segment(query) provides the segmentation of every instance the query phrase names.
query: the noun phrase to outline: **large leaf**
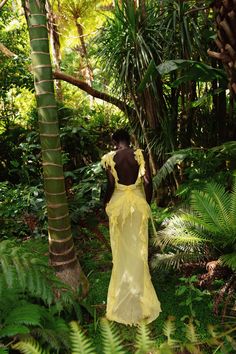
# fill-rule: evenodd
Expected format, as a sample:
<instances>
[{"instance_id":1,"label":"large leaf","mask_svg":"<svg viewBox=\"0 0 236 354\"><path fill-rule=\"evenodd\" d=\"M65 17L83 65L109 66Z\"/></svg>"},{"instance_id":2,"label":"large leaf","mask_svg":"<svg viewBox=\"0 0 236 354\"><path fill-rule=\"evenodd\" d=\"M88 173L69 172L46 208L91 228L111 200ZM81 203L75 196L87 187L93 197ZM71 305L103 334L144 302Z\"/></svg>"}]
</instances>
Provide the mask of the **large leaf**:
<instances>
[{"instance_id":1,"label":"large leaf","mask_svg":"<svg viewBox=\"0 0 236 354\"><path fill-rule=\"evenodd\" d=\"M185 60L179 59L177 60L169 60L162 63L157 66L157 70L161 76L162 75L168 74L173 71L180 70L182 74L177 80L172 83L172 87L176 87L185 82L192 81L210 82L216 79L221 80L225 88L227 88L227 76L224 70L214 68L208 65L201 62L190 60Z\"/></svg>"}]
</instances>

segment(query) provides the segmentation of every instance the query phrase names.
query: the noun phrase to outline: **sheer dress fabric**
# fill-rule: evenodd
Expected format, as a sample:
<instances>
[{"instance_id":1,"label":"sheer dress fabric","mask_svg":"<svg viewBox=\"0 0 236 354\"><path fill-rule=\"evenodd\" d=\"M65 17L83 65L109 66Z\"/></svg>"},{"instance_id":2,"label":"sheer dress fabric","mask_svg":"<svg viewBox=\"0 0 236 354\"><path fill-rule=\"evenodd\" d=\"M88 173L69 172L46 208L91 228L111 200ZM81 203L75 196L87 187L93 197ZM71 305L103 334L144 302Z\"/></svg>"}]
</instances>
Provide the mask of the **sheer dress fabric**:
<instances>
[{"instance_id":1,"label":"sheer dress fabric","mask_svg":"<svg viewBox=\"0 0 236 354\"><path fill-rule=\"evenodd\" d=\"M139 165L139 173L135 183L127 186L119 183L114 158L116 152L112 151L102 157L101 163L105 170L109 168L115 180L115 189L111 198L106 208L106 212L109 218L109 226L111 247L112 251L113 267L108 291L106 313L107 319L128 325L137 325L142 322L149 323L156 319L161 311L161 307L151 280L148 264L148 220L151 214L151 210L145 198L143 187L142 178L145 173L145 163L141 149L137 149L134 153L134 156Z\"/></svg>"}]
</instances>

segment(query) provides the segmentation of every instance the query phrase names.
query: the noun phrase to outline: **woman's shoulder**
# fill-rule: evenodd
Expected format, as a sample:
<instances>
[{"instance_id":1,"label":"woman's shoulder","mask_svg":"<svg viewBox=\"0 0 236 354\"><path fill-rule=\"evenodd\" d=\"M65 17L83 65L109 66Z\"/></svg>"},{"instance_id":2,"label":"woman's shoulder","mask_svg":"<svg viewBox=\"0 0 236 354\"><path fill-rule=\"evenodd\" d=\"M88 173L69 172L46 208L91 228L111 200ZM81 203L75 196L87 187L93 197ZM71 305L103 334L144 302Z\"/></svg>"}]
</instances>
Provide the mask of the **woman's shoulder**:
<instances>
[{"instance_id":1,"label":"woman's shoulder","mask_svg":"<svg viewBox=\"0 0 236 354\"><path fill-rule=\"evenodd\" d=\"M107 168L109 165L110 167L113 162L113 158L116 152L115 151L111 151L103 155L101 159L101 163L102 167Z\"/></svg>"}]
</instances>

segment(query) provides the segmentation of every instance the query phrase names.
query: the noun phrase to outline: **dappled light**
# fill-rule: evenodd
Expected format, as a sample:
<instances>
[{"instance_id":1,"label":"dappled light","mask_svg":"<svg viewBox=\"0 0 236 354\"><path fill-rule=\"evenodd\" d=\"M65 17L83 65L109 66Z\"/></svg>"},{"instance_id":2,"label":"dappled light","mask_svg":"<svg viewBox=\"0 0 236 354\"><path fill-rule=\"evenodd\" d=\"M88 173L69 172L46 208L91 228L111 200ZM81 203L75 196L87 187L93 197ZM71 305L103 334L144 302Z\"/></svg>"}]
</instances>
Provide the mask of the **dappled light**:
<instances>
[{"instance_id":1,"label":"dappled light","mask_svg":"<svg viewBox=\"0 0 236 354\"><path fill-rule=\"evenodd\" d=\"M80 354L236 354L236 110L235 104L236 92L236 0L208 0L114 0L2 0L0 4L0 290L0 354L27 353Z\"/></svg>"}]
</instances>

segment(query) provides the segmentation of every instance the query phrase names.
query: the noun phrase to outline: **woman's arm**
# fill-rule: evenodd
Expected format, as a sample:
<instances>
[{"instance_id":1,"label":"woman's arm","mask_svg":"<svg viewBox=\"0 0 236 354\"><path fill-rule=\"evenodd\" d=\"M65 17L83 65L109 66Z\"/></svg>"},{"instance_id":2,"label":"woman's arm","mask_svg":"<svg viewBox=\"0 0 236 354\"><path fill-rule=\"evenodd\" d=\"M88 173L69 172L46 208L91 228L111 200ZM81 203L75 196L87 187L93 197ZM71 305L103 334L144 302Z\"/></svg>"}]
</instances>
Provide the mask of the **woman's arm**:
<instances>
[{"instance_id":1,"label":"woman's arm","mask_svg":"<svg viewBox=\"0 0 236 354\"><path fill-rule=\"evenodd\" d=\"M144 189L147 203L150 204L151 204L153 191L153 186L151 173L150 168L148 156L144 155L145 163L145 167L144 184Z\"/></svg>"},{"instance_id":2,"label":"woman's arm","mask_svg":"<svg viewBox=\"0 0 236 354\"><path fill-rule=\"evenodd\" d=\"M106 169L107 180L107 184L105 193L104 198L104 207L106 207L106 204L109 202L114 191L115 185L115 180L112 174L110 168Z\"/></svg>"}]
</instances>

